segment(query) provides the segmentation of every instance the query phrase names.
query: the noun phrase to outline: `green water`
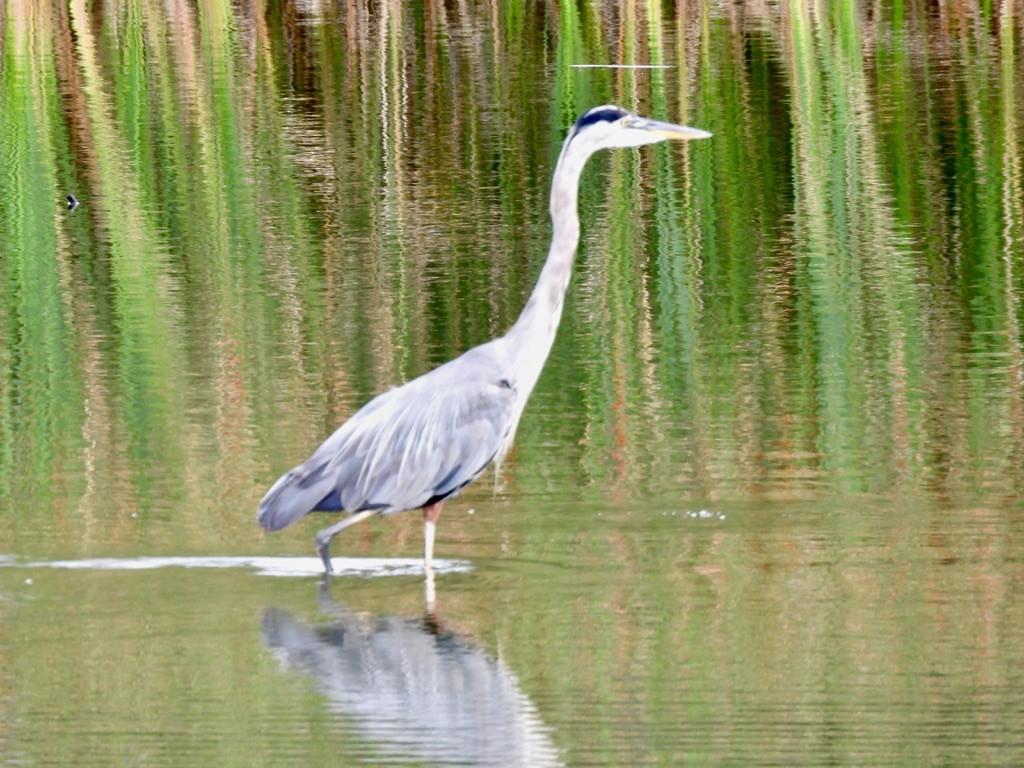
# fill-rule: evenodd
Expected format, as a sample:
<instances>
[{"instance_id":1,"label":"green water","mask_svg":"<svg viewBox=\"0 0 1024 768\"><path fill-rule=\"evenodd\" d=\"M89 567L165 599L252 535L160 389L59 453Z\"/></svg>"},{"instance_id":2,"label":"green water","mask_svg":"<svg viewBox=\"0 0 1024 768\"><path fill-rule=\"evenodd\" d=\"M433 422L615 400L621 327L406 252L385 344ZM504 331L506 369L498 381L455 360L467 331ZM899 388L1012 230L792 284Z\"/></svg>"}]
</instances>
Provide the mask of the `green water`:
<instances>
[{"instance_id":1,"label":"green water","mask_svg":"<svg viewBox=\"0 0 1024 768\"><path fill-rule=\"evenodd\" d=\"M0 23L0 766L560 765L1022 765L1024 760L1024 16L1018 3L547 3L182 3L4 0ZM713 131L713 140L608 153L590 162L581 189L582 242L559 336L504 466L445 507L436 554L457 569L438 573L434 609L428 610L421 575L340 575L325 590L314 575L270 576L225 557L309 558L321 517L264 537L253 519L264 490L368 399L508 329L524 303L548 249L547 189L565 130L584 109L608 102ZM335 540L339 557L414 558L423 551L417 513L364 523ZM225 567L138 567L161 555ZM575 68L592 64L662 64L664 69ZM50 565L106 557L87 569Z\"/></svg>"}]
</instances>

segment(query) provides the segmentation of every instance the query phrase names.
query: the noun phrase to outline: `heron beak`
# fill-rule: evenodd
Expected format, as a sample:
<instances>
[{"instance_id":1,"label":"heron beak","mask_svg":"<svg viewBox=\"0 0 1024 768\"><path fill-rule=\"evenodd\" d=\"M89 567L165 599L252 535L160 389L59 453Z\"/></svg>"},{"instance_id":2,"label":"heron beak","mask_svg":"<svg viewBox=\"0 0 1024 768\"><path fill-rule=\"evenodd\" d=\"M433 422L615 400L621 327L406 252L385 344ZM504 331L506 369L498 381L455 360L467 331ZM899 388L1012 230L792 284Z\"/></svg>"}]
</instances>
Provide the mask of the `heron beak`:
<instances>
[{"instance_id":1,"label":"heron beak","mask_svg":"<svg viewBox=\"0 0 1024 768\"><path fill-rule=\"evenodd\" d=\"M704 130L688 126L646 119L637 117L630 123L630 127L654 134L663 139L686 140L711 138L712 134Z\"/></svg>"}]
</instances>

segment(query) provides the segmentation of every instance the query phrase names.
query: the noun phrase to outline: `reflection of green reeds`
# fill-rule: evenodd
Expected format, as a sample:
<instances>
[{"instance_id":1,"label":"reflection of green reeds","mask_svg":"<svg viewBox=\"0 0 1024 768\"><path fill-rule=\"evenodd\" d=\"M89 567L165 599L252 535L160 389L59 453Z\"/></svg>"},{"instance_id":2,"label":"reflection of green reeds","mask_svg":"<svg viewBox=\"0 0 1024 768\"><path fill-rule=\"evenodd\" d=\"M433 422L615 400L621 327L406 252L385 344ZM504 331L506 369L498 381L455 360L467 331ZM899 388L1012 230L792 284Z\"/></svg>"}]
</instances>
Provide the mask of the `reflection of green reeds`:
<instances>
[{"instance_id":1,"label":"reflection of green reeds","mask_svg":"<svg viewBox=\"0 0 1024 768\"><path fill-rule=\"evenodd\" d=\"M594 487L717 498L928 489L994 476L1004 488L1022 482L1013 457L1021 452L1021 300L1020 19L1009 2L937 18L914 3L883 6L869 19L855 2L757 6L561 3L546 7L367 4L200 5L133 0L100 8L78 3L65 16L22 2L4 17L3 222L2 428L6 494L24 466L66 472L87 462L91 503L120 509L171 505L158 497L187 498L194 532L220 501L208 488L252 502L262 487L370 396L508 328L535 278L548 243L547 184L565 130L584 108L610 101L712 130L709 142L601 156L583 178L584 242L554 356L521 426L518 453L538 474L511 472L517 492L552 488L554 476ZM72 178L86 204L71 217L54 207ZM675 64L674 71L574 69L571 64Z\"/></svg>"},{"instance_id":2,"label":"reflection of green reeds","mask_svg":"<svg viewBox=\"0 0 1024 768\"><path fill-rule=\"evenodd\" d=\"M750 700L782 713L795 692L842 691L825 703L806 694L801 723L828 722L828 732L778 729L773 746L851 764L864 756L846 690L880 692L874 725L904 763L978 764L965 732L943 753L922 754L919 735L936 729L890 703L923 701L905 671L913 667L947 714L945 681L980 692L973 735L1001 733L999 712L1016 713L1019 672L986 638L1020 637L1011 570L1019 559L1018 505L1024 485L1024 416L1020 4L860 4L854 2L517 4L77 2L69 12L22 0L5 6L0 87L0 511L4 552L308 550L312 520L265 542L251 518L262 491L370 396L505 330L515 318L547 252L547 184L566 129L584 108L610 101L712 130L710 141L601 154L582 178L583 242L554 353L525 414L498 499L483 480L445 511L440 537L445 554L480 560L476 574L444 580L441 603L511 667L573 763L744 762L747 732L718 725L751 722ZM219 698L238 704L216 740L233 764L260 763L275 738L236 714L275 710L268 681L283 682L252 629L267 594L308 603L308 585L191 573L146 577L127 631L109 638L107 615L22 611L13 645L12 679L36 687L47 712L100 701L140 719L145 734L180 733ZM148 655L96 663L97 637L127 658L139 632L173 655L178 636L157 603L208 626L223 613L243 652L225 666L223 637L154 670ZM419 524L414 513L345 534L344 554L418 553ZM314 723L293 746L316 764L338 756L343 731L307 689ZM343 590L371 613L420 611L419 590L359 582ZM25 718L25 762L67 762L66 741L42 738L68 725ZM70 592L51 574L36 579L83 607L124 583L112 574L70 580ZM572 70L571 63L675 63L674 71ZM977 681L950 672L949 646L982 669ZM727 520L674 516L703 506L729 513ZM713 705L678 704L681 681ZM734 741L681 743L680 730ZM73 215L60 209L66 190L84 199ZM117 736L103 731L87 744L100 754ZM209 584L238 600L207 604ZM950 597L969 609L950 625ZM860 516L866 495L884 511ZM77 636L52 640L58 623Z\"/></svg>"},{"instance_id":3,"label":"reflection of green reeds","mask_svg":"<svg viewBox=\"0 0 1024 768\"><path fill-rule=\"evenodd\" d=\"M64 436L81 427L81 380L75 375L74 330L68 323L68 302L74 298L67 293L67 253L61 250L62 201L60 157L67 151L67 138L60 121L49 19L28 4L16 4L7 17L0 74L0 291L0 468L0 497L20 514L35 515L52 507L59 491L69 491L59 473L61 463L69 460L68 451L79 446L77 441L64 442Z\"/></svg>"},{"instance_id":4,"label":"reflection of green reeds","mask_svg":"<svg viewBox=\"0 0 1024 768\"><path fill-rule=\"evenodd\" d=\"M803 320L798 324L807 334L800 343L816 356L816 398L818 405L818 448L830 477L848 490L868 490L885 478L871 475L893 470L909 460L910 443L921 436L906 434L912 412L919 412L920 382L906 379L912 357L919 355L921 308L916 306L914 268L896 242L889 192L879 168L874 125L860 55L859 17L853 4L845 4L830 17L813 15L795 3L791 14L796 175L796 225Z\"/></svg>"},{"instance_id":5,"label":"reflection of green reeds","mask_svg":"<svg viewBox=\"0 0 1024 768\"><path fill-rule=\"evenodd\" d=\"M85 16L86 8L80 3L71 5L71 19L77 42L86 106L96 166L93 205L99 224L106 231L117 344L117 369L130 455L146 499L159 487L161 493L174 493L182 476L165 476L166 469L182 467L183 450L180 414L184 401L178 287L166 257L167 246L157 233L144 202L132 159L148 155L141 143L146 132L122 135L111 118L115 111L106 90L106 73L100 65L98 43ZM142 106L146 98L142 58L128 56L123 74L124 89L131 93L136 104L133 114L141 121L149 109Z\"/></svg>"}]
</instances>

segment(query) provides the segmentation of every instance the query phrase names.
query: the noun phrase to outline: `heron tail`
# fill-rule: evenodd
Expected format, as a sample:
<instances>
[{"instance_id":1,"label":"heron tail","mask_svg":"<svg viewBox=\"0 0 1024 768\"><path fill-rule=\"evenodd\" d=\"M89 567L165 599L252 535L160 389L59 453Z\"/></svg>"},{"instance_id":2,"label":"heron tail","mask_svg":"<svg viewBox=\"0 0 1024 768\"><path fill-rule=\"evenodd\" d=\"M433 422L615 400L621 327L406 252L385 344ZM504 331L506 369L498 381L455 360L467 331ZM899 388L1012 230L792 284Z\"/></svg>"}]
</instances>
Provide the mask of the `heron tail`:
<instances>
[{"instance_id":1,"label":"heron tail","mask_svg":"<svg viewBox=\"0 0 1024 768\"><path fill-rule=\"evenodd\" d=\"M324 465L309 467L308 462L291 470L280 478L270 489L261 501L257 514L257 521L263 529L269 532L281 530L315 509L328 496L334 491L333 484L329 479L324 477Z\"/></svg>"}]
</instances>

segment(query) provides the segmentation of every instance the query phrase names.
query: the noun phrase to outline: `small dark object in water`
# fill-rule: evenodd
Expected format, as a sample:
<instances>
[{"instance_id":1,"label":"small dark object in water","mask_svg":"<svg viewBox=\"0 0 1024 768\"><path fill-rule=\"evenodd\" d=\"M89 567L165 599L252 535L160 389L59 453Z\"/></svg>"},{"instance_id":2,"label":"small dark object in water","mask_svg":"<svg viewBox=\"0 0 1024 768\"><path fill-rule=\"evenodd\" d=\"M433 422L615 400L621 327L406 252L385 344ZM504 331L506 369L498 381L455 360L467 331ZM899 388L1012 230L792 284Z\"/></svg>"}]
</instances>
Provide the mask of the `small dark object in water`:
<instances>
[{"instance_id":1,"label":"small dark object in water","mask_svg":"<svg viewBox=\"0 0 1024 768\"><path fill-rule=\"evenodd\" d=\"M80 202L71 194L66 195L67 203L67 210L71 211L77 208Z\"/></svg>"}]
</instances>

